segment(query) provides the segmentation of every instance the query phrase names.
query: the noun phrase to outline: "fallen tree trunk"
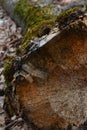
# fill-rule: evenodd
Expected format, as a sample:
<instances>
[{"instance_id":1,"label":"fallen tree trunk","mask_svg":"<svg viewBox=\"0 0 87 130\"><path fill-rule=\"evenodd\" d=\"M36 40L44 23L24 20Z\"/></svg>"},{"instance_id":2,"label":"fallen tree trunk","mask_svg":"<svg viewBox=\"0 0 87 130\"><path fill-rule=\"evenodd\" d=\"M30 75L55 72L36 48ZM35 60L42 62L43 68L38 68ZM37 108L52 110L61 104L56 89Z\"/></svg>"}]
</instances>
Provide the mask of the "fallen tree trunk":
<instances>
[{"instance_id":1,"label":"fallen tree trunk","mask_svg":"<svg viewBox=\"0 0 87 130\"><path fill-rule=\"evenodd\" d=\"M79 21L70 26L70 28L66 29L63 31L57 36L45 45L36 51L30 54L29 59L29 63L26 63L29 67L30 63L34 65L36 69L37 71L37 69L46 73L47 73L48 76L46 80L42 81L42 79L37 76L31 75L32 79L34 79L30 82L26 80L25 79L20 82L17 82L16 87L16 94L18 95L20 104L22 106L25 116L26 114L27 119L31 121L38 129L43 130L48 130L52 129L53 130L61 128L62 129L68 129L70 130L70 125L73 126L78 126L83 123L86 122L87 116L87 112L86 110L87 106L86 102L87 98L86 90L87 92L87 69L86 65L87 59L87 32L86 21L86 17L83 22L79 24ZM24 68L28 74L29 72L29 68L25 66Z\"/></svg>"},{"instance_id":2,"label":"fallen tree trunk","mask_svg":"<svg viewBox=\"0 0 87 130\"><path fill-rule=\"evenodd\" d=\"M22 66L20 71L20 75L24 74L24 78L21 79L21 78L13 80L12 84L12 88L6 88L11 91L10 92L11 94L15 92L15 94L18 98L18 102L20 105L14 105L15 104L16 104L15 99L13 95L8 97L9 93L8 91L7 98L9 97L9 101L13 109L12 111L9 106L8 99L5 103L7 109L9 114L10 110L11 110L11 116L14 114L13 110L20 115L20 106L23 111L23 116L27 118L26 122L33 124L33 129L44 130L71 130L69 129L75 130L75 129L71 127L76 126L78 126L77 127L87 121L87 109L86 111L87 106L86 99L87 101L87 96L86 92L87 88L87 37L87 17L84 18L79 20L77 20L74 22L51 40L46 44L42 47L37 49L36 51L29 53L28 57L27 62L23 63L26 65L20 65ZM17 112L15 109L15 106L17 107ZM13 101L12 97L13 96L14 100Z\"/></svg>"}]
</instances>

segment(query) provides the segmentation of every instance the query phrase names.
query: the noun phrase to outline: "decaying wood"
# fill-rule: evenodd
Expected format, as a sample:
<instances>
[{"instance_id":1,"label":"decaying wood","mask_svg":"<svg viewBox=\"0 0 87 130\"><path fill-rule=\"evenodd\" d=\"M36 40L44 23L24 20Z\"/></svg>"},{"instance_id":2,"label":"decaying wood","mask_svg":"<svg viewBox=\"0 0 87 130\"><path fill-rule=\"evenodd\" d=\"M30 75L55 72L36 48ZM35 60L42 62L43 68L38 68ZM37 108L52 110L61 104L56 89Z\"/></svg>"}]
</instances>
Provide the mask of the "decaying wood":
<instances>
[{"instance_id":1,"label":"decaying wood","mask_svg":"<svg viewBox=\"0 0 87 130\"><path fill-rule=\"evenodd\" d=\"M22 68L23 70L28 73L35 77L41 78L42 80L46 80L47 78L47 73L42 71L38 69L33 68L35 67L31 68L33 67L25 64L22 66Z\"/></svg>"},{"instance_id":2,"label":"decaying wood","mask_svg":"<svg viewBox=\"0 0 87 130\"><path fill-rule=\"evenodd\" d=\"M11 82L11 87L13 86L12 90L7 94L9 94L8 98L9 98L11 104L9 105L9 102L7 102L8 107L11 105L17 115L18 114L20 113L20 106L22 107L24 114L28 118L26 119L32 123L37 129L42 130L49 130L64 129L71 130L73 125L78 126L86 121L87 117L87 109L86 111L87 106L86 102L87 98L87 93L86 95L87 87L87 64L87 29L86 31L87 23L87 18L85 17L82 22L76 21L64 28L64 29L61 33L59 32L53 34L53 33L50 33L51 38L49 42L49 35L47 35L44 39L43 37L44 44L43 48L41 44L37 44L37 39L32 41L36 43L29 49L32 49L28 52L26 51L25 55L22 55L21 59L26 56L28 60L29 58L29 63L24 63L23 61L23 64L19 70L19 72L14 74L12 84ZM20 44L20 39L14 39L14 37L10 43L9 44L11 48ZM16 119L17 120L13 121L7 125L5 129L10 129L12 126L12 128L21 122ZM10 28L12 32L16 31L15 24L12 29L12 27ZM73 127L74 130L78 128ZM82 20L82 17L80 17L80 20ZM46 45L44 43L48 42ZM12 48L11 50L10 48L10 54L11 52ZM39 43L41 42L40 40ZM1 84L3 83L2 81Z\"/></svg>"},{"instance_id":3,"label":"decaying wood","mask_svg":"<svg viewBox=\"0 0 87 130\"><path fill-rule=\"evenodd\" d=\"M87 70L86 64L87 60L87 37L87 31L82 26L85 24L79 24L79 20L78 22L74 22L73 27L71 24L71 27L62 31L62 33L57 36L37 51L33 53L29 56L29 63L22 65L22 70L30 74L33 78L33 82L28 82L24 81L20 83L19 84L16 90L17 94L19 97L20 103L24 109L27 113L27 118L33 122L36 126L42 130L45 129L49 130L52 128L56 129L56 127L67 128L69 124L73 125L74 124L77 126L85 122L87 118L87 113L86 109L87 105L86 103L87 97L86 90L87 92L87 74L86 76ZM39 82L37 77L41 78L40 79L40 80L45 78L43 77L47 77L43 85ZM79 28L76 30L77 26ZM42 72L47 72L45 73Z\"/></svg>"}]
</instances>

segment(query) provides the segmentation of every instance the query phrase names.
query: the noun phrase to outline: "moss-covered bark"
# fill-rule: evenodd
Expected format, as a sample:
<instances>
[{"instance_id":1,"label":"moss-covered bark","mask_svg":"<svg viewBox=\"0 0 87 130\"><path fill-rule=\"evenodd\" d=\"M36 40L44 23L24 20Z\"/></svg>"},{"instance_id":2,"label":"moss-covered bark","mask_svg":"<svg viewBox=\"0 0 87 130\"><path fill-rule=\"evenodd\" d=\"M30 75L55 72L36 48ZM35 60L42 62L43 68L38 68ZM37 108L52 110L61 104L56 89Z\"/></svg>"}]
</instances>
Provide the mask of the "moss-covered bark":
<instances>
[{"instance_id":1,"label":"moss-covered bark","mask_svg":"<svg viewBox=\"0 0 87 130\"><path fill-rule=\"evenodd\" d=\"M5 65L3 73L5 78L5 83L6 81L7 86L9 86L11 81L12 81L13 77L14 70L12 66L12 59L8 59Z\"/></svg>"},{"instance_id":2,"label":"moss-covered bark","mask_svg":"<svg viewBox=\"0 0 87 130\"><path fill-rule=\"evenodd\" d=\"M73 13L79 10L81 8L76 8L75 6L75 8L64 11L58 16L53 14L51 10L53 7L53 5L46 6L42 8L37 6L36 5L32 3L31 5L28 0L19 0L19 2L17 2L13 12L15 16L19 19L20 22L21 20L25 27L24 36L24 38L22 44L20 48L17 48L17 51L21 51L25 49L26 45L29 44L30 40L31 39L37 36L37 35L39 31L44 26L49 26L47 27L51 28L55 25L56 21L58 23L64 20L65 20L65 18L70 16ZM11 62L7 62L6 67L5 65L4 73L5 79L7 84L11 81L13 77L12 78L13 70L11 73L11 64L12 66ZM10 74L10 77L7 76ZM42 33L41 36L43 35Z\"/></svg>"},{"instance_id":3,"label":"moss-covered bark","mask_svg":"<svg viewBox=\"0 0 87 130\"><path fill-rule=\"evenodd\" d=\"M41 7L37 7L37 6L33 4L29 4L27 0L20 0L17 4L14 10L14 12L17 16L18 14L19 19L22 19L25 25L25 34L23 44L21 48L21 49L25 49L23 48L28 44L30 39L33 37L37 36L37 34L40 28L45 25L49 26L53 26L56 18L56 16L52 13L51 8L52 8L51 6L47 6L42 8Z\"/></svg>"}]
</instances>

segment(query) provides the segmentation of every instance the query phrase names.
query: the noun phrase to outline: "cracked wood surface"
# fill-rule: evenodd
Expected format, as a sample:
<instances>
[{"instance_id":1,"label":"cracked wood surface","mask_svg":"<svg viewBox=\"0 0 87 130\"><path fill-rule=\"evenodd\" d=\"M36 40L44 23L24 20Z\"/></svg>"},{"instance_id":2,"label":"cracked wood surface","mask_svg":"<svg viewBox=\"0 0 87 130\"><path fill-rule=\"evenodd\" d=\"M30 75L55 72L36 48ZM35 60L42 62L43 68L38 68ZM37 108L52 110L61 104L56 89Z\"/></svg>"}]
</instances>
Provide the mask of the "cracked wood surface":
<instances>
[{"instance_id":1,"label":"cracked wood surface","mask_svg":"<svg viewBox=\"0 0 87 130\"><path fill-rule=\"evenodd\" d=\"M30 83L24 80L18 84L16 88L17 94L19 97L19 101L22 106L24 110L27 114L27 118L33 122L38 128L43 129L47 129L48 130L53 127L61 127L65 128L70 124L74 124L78 126L79 125L85 122L87 118L87 102L86 104L87 96L87 65L86 67L87 59L87 33L86 28L84 29L85 25L81 30L76 30L74 26L73 27L73 28L69 30L65 30L58 36L57 36L48 43L38 50L32 53L29 57L29 62L35 66L35 68L39 69L43 71L47 72L48 76L46 81L44 82L40 82L40 79L36 78L35 79L32 75L33 82ZM74 24L78 25L79 22L74 23Z\"/></svg>"}]
</instances>

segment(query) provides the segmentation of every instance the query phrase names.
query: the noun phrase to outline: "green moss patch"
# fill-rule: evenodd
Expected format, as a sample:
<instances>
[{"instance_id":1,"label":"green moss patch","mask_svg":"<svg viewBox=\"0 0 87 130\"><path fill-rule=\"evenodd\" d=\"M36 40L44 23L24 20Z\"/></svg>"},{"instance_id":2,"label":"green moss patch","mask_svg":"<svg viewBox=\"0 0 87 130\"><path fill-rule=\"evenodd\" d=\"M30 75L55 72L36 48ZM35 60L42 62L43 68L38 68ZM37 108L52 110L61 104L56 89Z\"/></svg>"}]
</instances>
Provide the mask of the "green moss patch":
<instances>
[{"instance_id":1,"label":"green moss patch","mask_svg":"<svg viewBox=\"0 0 87 130\"><path fill-rule=\"evenodd\" d=\"M55 25L56 21L58 24L59 22L64 20L68 17L73 13L74 13L79 10L81 9L76 7L65 11L61 11L63 12L61 14L57 16L52 13L51 10L53 6L52 5L50 6L51 5L41 8L42 7L38 7L33 4L28 3L28 0L19 0L19 1L16 6L14 10L14 13L18 16L20 20L22 20L25 25L25 30L23 42L20 48L17 49L17 53L22 52L20 51L24 50L27 45L28 44L30 43L30 39L31 39L37 36L39 31L40 31L43 26L49 26L47 27L51 28ZM4 68L4 75L7 86L9 85L13 78L13 76L15 69L13 67L12 59L8 59L6 64ZM41 32L41 37L43 34L43 32Z\"/></svg>"},{"instance_id":2,"label":"green moss patch","mask_svg":"<svg viewBox=\"0 0 87 130\"><path fill-rule=\"evenodd\" d=\"M25 33L23 43L21 47L18 49L21 51L25 48L28 43L29 45L30 39L31 39L35 37L37 37L37 35L39 31L43 26L47 26L51 28L52 28L53 25L54 27L55 22L59 22L58 23L65 20L70 15L73 13L74 13L79 10L80 10L80 7L75 7L71 9L65 10L67 11L62 11L62 13L57 16L53 14L51 10L53 7L53 5L49 5L42 8L43 7L39 7L34 4L31 4L27 1L29 0L19 0L19 1L16 6L14 12L14 14L15 12L22 21L23 19L23 24L24 22L26 30Z\"/></svg>"},{"instance_id":3,"label":"green moss patch","mask_svg":"<svg viewBox=\"0 0 87 130\"><path fill-rule=\"evenodd\" d=\"M7 59L7 61L4 67L4 71L3 72L6 84L7 84L8 87L11 81L12 81L13 77L14 70L12 64L12 58L8 58L10 59Z\"/></svg>"},{"instance_id":4,"label":"green moss patch","mask_svg":"<svg viewBox=\"0 0 87 130\"><path fill-rule=\"evenodd\" d=\"M65 11L62 11L61 14L58 15L56 20L57 22L61 22L65 20L67 18L72 14L75 13L80 10L80 7L73 7L75 8L71 8Z\"/></svg>"},{"instance_id":5,"label":"green moss patch","mask_svg":"<svg viewBox=\"0 0 87 130\"><path fill-rule=\"evenodd\" d=\"M26 29L24 38L23 43L20 49L23 50L28 43L29 43L30 39L36 36L37 36L37 34L39 30L42 26L46 25L50 26L50 27L54 25L56 17L52 12L51 10L52 6L53 5L49 6L43 7L44 8L38 7L33 4L28 3L28 1L26 0L20 0L17 4L14 10L14 12L22 21L23 19L23 23L25 24Z\"/></svg>"}]
</instances>

